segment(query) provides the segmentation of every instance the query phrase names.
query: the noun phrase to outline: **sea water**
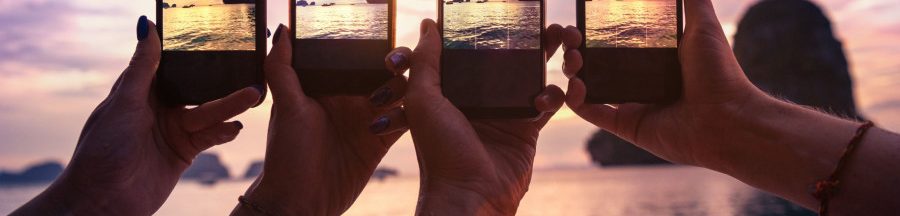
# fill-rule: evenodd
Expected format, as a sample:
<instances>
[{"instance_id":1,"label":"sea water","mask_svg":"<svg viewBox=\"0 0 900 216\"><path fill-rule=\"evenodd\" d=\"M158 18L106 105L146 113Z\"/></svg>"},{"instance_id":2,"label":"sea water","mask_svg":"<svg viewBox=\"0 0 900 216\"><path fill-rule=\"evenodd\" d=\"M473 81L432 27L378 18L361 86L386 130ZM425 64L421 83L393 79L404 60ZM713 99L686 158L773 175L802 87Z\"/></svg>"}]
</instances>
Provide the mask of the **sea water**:
<instances>
[{"instance_id":1,"label":"sea water","mask_svg":"<svg viewBox=\"0 0 900 216\"><path fill-rule=\"evenodd\" d=\"M256 9L254 4L223 4L221 5L199 6L188 8L171 8L163 9L163 42L164 50L176 50L180 51L191 50L219 51L230 50L255 50L256 46L255 41Z\"/></svg>"},{"instance_id":2,"label":"sea water","mask_svg":"<svg viewBox=\"0 0 900 216\"><path fill-rule=\"evenodd\" d=\"M541 10L539 1L522 1L510 0L505 2L497 1L489 1L485 3L477 3L473 0L471 2L457 3L443 6L444 18L444 47L451 49L540 49Z\"/></svg>"},{"instance_id":3,"label":"sea water","mask_svg":"<svg viewBox=\"0 0 900 216\"><path fill-rule=\"evenodd\" d=\"M296 10L297 18L297 38L304 39L371 39L386 40L388 36L388 27L389 17L388 4L368 4L364 1L351 1L329 2L336 4L331 6L321 6L321 4L330 3L326 1L318 1L316 6L297 6Z\"/></svg>"},{"instance_id":4,"label":"sea water","mask_svg":"<svg viewBox=\"0 0 900 216\"><path fill-rule=\"evenodd\" d=\"M677 13L676 0L594 0L585 2L586 29L587 43L588 47L635 48L673 48L677 46Z\"/></svg>"},{"instance_id":5,"label":"sea water","mask_svg":"<svg viewBox=\"0 0 900 216\"><path fill-rule=\"evenodd\" d=\"M564 170L536 170L529 189L519 206L518 215L570 215L574 216L591 215L617 216L646 215L658 216L673 215L743 215L747 216L778 215L816 215L810 211L748 186L726 175L700 168L681 166L650 166L600 169L591 168ZM180 181L172 194L156 215L227 215L237 203L237 197L243 194L252 182L251 180L230 180L209 186L189 181ZM354 204L344 215L414 215L417 200L419 180L415 174L408 173L399 177L388 178L384 181L371 181ZM0 187L0 215L7 214L43 190L48 185L34 185L21 187Z\"/></svg>"}]
</instances>

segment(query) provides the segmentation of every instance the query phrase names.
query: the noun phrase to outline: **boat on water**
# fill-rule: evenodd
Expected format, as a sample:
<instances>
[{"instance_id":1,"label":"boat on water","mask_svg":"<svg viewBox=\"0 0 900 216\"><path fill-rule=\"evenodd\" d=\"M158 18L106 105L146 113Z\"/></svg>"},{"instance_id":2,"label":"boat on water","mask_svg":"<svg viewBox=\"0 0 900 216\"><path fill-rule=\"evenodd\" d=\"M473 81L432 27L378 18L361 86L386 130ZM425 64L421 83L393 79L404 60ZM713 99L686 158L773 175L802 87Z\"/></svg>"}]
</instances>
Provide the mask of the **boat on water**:
<instances>
[{"instance_id":1,"label":"boat on water","mask_svg":"<svg viewBox=\"0 0 900 216\"><path fill-rule=\"evenodd\" d=\"M369 4L386 4L390 1L388 0L367 0L365 1Z\"/></svg>"},{"instance_id":2,"label":"boat on water","mask_svg":"<svg viewBox=\"0 0 900 216\"><path fill-rule=\"evenodd\" d=\"M335 3L326 3L321 5L322 7L326 7L335 5Z\"/></svg>"},{"instance_id":3,"label":"boat on water","mask_svg":"<svg viewBox=\"0 0 900 216\"><path fill-rule=\"evenodd\" d=\"M184 6L181 8L191 8L196 6L197 5L191 4L189 5Z\"/></svg>"},{"instance_id":4,"label":"boat on water","mask_svg":"<svg viewBox=\"0 0 900 216\"><path fill-rule=\"evenodd\" d=\"M453 1L448 1L444 3L447 5L452 5L453 3Z\"/></svg>"},{"instance_id":5,"label":"boat on water","mask_svg":"<svg viewBox=\"0 0 900 216\"><path fill-rule=\"evenodd\" d=\"M163 9L167 9L171 7L168 3L164 2L161 4L161 6Z\"/></svg>"},{"instance_id":6,"label":"boat on water","mask_svg":"<svg viewBox=\"0 0 900 216\"><path fill-rule=\"evenodd\" d=\"M304 7L309 5L309 3L308 2L304 0L299 0L301 1L297 1L296 6L302 6Z\"/></svg>"},{"instance_id":7,"label":"boat on water","mask_svg":"<svg viewBox=\"0 0 900 216\"><path fill-rule=\"evenodd\" d=\"M314 6L317 4L313 1L312 0L309 4L309 6Z\"/></svg>"}]
</instances>

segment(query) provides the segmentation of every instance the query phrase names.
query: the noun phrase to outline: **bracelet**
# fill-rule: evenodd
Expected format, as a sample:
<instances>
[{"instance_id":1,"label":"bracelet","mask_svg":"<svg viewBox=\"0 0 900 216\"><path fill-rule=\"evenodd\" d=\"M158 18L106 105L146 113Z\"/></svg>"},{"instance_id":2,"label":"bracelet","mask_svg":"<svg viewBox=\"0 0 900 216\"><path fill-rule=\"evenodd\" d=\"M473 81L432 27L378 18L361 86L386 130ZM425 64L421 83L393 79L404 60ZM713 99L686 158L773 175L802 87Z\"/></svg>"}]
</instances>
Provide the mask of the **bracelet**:
<instances>
[{"instance_id":1,"label":"bracelet","mask_svg":"<svg viewBox=\"0 0 900 216\"><path fill-rule=\"evenodd\" d=\"M831 199L838 188L840 181L838 178L846 165L848 159L856 149L859 144L869 129L873 127L874 123L871 121L867 121L857 129L856 133L845 149L834 170L827 180L820 180L815 183L815 191L812 195L820 201L819 215L824 216L828 216L828 204L830 199Z\"/></svg>"},{"instance_id":2,"label":"bracelet","mask_svg":"<svg viewBox=\"0 0 900 216\"><path fill-rule=\"evenodd\" d=\"M250 202L243 196L239 196L238 199L239 202L242 206L247 207L248 207L254 211L255 211L264 215L276 215L270 213L257 205L254 204Z\"/></svg>"}]
</instances>

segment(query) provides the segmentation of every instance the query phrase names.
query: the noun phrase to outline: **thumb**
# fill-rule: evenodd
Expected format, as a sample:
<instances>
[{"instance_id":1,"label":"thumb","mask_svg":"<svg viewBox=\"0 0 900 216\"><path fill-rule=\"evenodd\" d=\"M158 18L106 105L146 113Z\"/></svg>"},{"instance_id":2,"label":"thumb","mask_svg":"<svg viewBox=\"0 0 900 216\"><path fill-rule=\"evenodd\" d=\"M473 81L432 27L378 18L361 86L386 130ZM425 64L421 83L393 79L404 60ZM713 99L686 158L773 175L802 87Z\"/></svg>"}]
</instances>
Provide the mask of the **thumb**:
<instances>
[{"instance_id":1,"label":"thumb","mask_svg":"<svg viewBox=\"0 0 900 216\"><path fill-rule=\"evenodd\" d=\"M136 99L146 101L149 96L150 88L157 71L159 65L162 47L158 33L156 29L156 25L148 20L146 16L141 16L138 21L136 29L138 44L129 65L122 74L121 86L117 87L117 93L123 97Z\"/></svg>"},{"instance_id":2,"label":"thumb","mask_svg":"<svg viewBox=\"0 0 900 216\"><path fill-rule=\"evenodd\" d=\"M440 35L437 28L437 24L432 19L424 19L421 24L421 34L418 44L410 57L409 88L416 90L411 92L423 93L428 95L435 96L441 95L440 86L440 71L441 41Z\"/></svg>"}]
</instances>

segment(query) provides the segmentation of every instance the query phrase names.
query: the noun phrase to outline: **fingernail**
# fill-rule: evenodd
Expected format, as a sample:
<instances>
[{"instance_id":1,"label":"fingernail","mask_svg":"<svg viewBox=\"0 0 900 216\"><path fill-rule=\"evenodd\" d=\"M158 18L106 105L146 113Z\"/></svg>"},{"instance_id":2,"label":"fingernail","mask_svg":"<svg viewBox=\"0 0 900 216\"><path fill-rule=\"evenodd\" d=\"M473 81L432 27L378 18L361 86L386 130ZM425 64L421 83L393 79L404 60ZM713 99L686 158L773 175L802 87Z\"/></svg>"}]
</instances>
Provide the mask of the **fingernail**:
<instances>
[{"instance_id":1,"label":"fingernail","mask_svg":"<svg viewBox=\"0 0 900 216\"><path fill-rule=\"evenodd\" d=\"M428 28L427 22L423 21L421 25L420 26L420 33L421 35L425 35L430 32L430 28Z\"/></svg>"},{"instance_id":2,"label":"fingernail","mask_svg":"<svg viewBox=\"0 0 900 216\"><path fill-rule=\"evenodd\" d=\"M282 32L284 28L283 29L284 25L283 24L279 24L279 26L276 31L273 38L273 45L277 43L279 40Z\"/></svg>"},{"instance_id":3,"label":"fingernail","mask_svg":"<svg viewBox=\"0 0 900 216\"><path fill-rule=\"evenodd\" d=\"M372 104L377 107L385 105L391 98L392 96L392 92L390 88L388 87L383 87L376 90L376 91L369 99Z\"/></svg>"},{"instance_id":4,"label":"fingernail","mask_svg":"<svg viewBox=\"0 0 900 216\"><path fill-rule=\"evenodd\" d=\"M235 125L239 130L244 128L243 124L239 121L235 121L234 123Z\"/></svg>"},{"instance_id":5,"label":"fingernail","mask_svg":"<svg viewBox=\"0 0 900 216\"><path fill-rule=\"evenodd\" d=\"M393 63L394 67L398 69L407 68L409 63L407 58L405 54L403 54L398 52L391 55L390 59L392 63Z\"/></svg>"},{"instance_id":6,"label":"fingernail","mask_svg":"<svg viewBox=\"0 0 900 216\"><path fill-rule=\"evenodd\" d=\"M266 91L266 89L264 85L258 84L254 84L256 85L252 85L251 87L258 91L259 95L260 95L258 100L257 103L253 106L254 108L262 104L263 101L265 97Z\"/></svg>"},{"instance_id":7,"label":"fingernail","mask_svg":"<svg viewBox=\"0 0 900 216\"><path fill-rule=\"evenodd\" d=\"M255 84L255 85L250 86L257 90L260 94L261 96L266 90L266 89L264 85L259 84Z\"/></svg>"},{"instance_id":8,"label":"fingernail","mask_svg":"<svg viewBox=\"0 0 900 216\"><path fill-rule=\"evenodd\" d=\"M270 38L272 35L272 33L269 28L266 28L266 38Z\"/></svg>"},{"instance_id":9,"label":"fingernail","mask_svg":"<svg viewBox=\"0 0 900 216\"><path fill-rule=\"evenodd\" d=\"M149 31L149 27L148 20L146 16L141 16L138 21L137 26L137 39L140 41L144 40L148 35Z\"/></svg>"},{"instance_id":10,"label":"fingernail","mask_svg":"<svg viewBox=\"0 0 900 216\"><path fill-rule=\"evenodd\" d=\"M390 124L390 120L387 116L383 116L381 117L371 124L369 128L372 133L377 134L378 134L386 130Z\"/></svg>"}]
</instances>

